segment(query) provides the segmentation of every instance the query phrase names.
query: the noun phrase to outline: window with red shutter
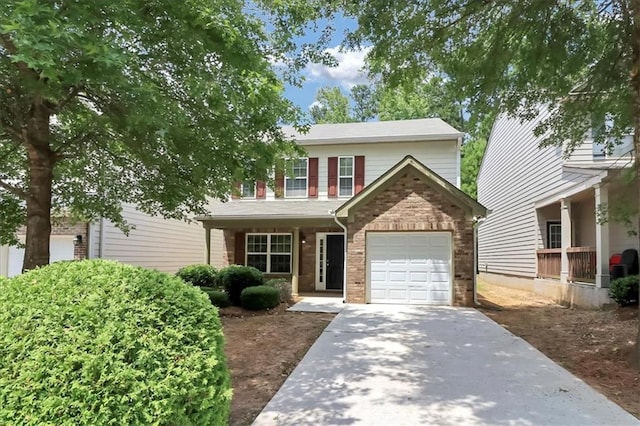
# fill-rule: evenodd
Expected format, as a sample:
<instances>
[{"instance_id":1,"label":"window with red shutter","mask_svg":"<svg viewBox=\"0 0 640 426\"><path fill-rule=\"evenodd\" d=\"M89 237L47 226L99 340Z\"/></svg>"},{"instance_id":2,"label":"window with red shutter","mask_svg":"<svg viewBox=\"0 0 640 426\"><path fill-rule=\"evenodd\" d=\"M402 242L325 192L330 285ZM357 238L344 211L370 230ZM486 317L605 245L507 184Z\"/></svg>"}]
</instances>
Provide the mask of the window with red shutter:
<instances>
[{"instance_id":1,"label":"window with red shutter","mask_svg":"<svg viewBox=\"0 0 640 426\"><path fill-rule=\"evenodd\" d=\"M365 184L365 156L355 156L355 172L354 177L355 187L354 194L358 194L364 188Z\"/></svg>"},{"instance_id":2,"label":"window with red shutter","mask_svg":"<svg viewBox=\"0 0 640 426\"><path fill-rule=\"evenodd\" d=\"M257 181L256 186L256 198L258 199L262 199L266 198L266 186L264 181Z\"/></svg>"},{"instance_id":3,"label":"window with red shutter","mask_svg":"<svg viewBox=\"0 0 640 426\"><path fill-rule=\"evenodd\" d=\"M328 157L328 197L336 197L338 196L337 192L338 168L338 157Z\"/></svg>"}]
</instances>

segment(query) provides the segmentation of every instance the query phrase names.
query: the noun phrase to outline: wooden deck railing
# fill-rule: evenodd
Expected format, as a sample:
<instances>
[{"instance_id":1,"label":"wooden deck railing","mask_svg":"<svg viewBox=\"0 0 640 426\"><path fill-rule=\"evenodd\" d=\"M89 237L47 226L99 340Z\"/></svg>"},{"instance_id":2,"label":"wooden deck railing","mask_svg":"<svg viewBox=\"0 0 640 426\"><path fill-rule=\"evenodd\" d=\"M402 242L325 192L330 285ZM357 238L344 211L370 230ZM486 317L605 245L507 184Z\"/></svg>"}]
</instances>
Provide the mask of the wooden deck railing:
<instances>
[{"instance_id":1,"label":"wooden deck railing","mask_svg":"<svg viewBox=\"0 0 640 426\"><path fill-rule=\"evenodd\" d=\"M569 266L568 277L568 281L575 281L591 283L595 283L596 269L596 247L567 247L567 254Z\"/></svg>"},{"instance_id":2,"label":"wooden deck railing","mask_svg":"<svg viewBox=\"0 0 640 426\"><path fill-rule=\"evenodd\" d=\"M542 278L554 278L559 279L561 270L561 249L539 249L537 252L537 275Z\"/></svg>"}]
</instances>

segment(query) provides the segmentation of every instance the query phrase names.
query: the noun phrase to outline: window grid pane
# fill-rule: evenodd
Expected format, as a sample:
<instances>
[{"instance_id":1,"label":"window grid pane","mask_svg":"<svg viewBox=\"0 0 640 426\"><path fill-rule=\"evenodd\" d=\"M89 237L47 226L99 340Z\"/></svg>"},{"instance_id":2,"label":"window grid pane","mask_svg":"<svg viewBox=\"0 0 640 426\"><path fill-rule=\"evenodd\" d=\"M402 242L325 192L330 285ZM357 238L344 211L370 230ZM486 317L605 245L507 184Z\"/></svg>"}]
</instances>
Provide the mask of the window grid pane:
<instances>
[{"instance_id":1,"label":"window grid pane","mask_svg":"<svg viewBox=\"0 0 640 426\"><path fill-rule=\"evenodd\" d=\"M247 253L267 253L267 235L247 235Z\"/></svg>"},{"instance_id":2,"label":"window grid pane","mask_svg":"<svg viewBox=\"0 0 640 426\"><path fill-rule=\"evenodd\" d=\"M349 157L345 158L340 158L339 173L340 177L345 177L352 176L353 174L353 158Z\"/></svg>"},{"instance_id":3,"label":"window grid pane","mask_svg":"<svg viewBox=\"0 0 640 426\"><path fill-rule=\"evenodd\" d=\"M353 184L353 178L340 178L339 187L339 195L342 196L350 196L354 193L352 192Z\"/></svg>"},{"instance_id":4,"label":"window grid pane","mask_svg":"<svg viewBox=\"0 0 640 426\"><path fill-rule=\"evenodd\" d=\"M549 226L549 248L553 249L562 248L561 237L561 225L554 224Z\"/></svg>"},{"instance_id":5,"label":"window grid pane","mask_svg":"<svg viewBox=\"0 0 640 426\"><path fill-rule=\"evenodd\" d=\"M241 194L243 198L255 198L255 182L246 181L242 183L242 194Z\"/></svg>"},{"instance_id":6,"label":"window grid pane","mask_svg":"<svg viewBox=\"0 0 640 426\"><path fill-rule=\"evenodd\" d=\"M291 235L271 235L271 252L274 253L287 253L287 254L291 253Z\"/></svg>"},{"instance_id":7,"label":"window grid pane","mask_svg":"<svg viewBox=\"0 0 640 426\"><path fill-rule=\"evenodd\" d=\"M291 256L288 254L282 255L284 254L272 254L270 261L270 273L290 273L290 262Z\"/></svg>"},{"instance_id":8,"label":"window grid pane","mask_svg":"<svg viewBox=\"0 0 640 426\"><path fill-rule=\"evenodd\" d=\"M295 179L287 179L286 184L286 195L289 197L302 197L306 196L307 186L307 178L297 178Z\"/></svg>"},{"instance_id":9,"label":"window grid pane","mask_svg":"<svg viewBox=\"0 0 640 426\"><path fill-rule=\"evenodd\" d=\"M266 254L262 255L257 255L249 254L251 255L247 255L247 266L252 266L263 272L267 272L267 256Z\"/></svg>"}]
</instances>

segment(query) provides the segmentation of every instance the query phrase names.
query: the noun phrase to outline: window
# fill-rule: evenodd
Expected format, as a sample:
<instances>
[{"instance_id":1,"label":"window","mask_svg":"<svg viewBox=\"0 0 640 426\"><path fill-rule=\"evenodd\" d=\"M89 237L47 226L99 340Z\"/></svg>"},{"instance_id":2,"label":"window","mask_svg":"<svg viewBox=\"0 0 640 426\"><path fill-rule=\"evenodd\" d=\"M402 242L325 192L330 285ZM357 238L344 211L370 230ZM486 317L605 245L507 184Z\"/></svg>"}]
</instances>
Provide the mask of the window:
<instances>
[{"instance_id":1,"label":"window","mask_svg":"<svg viewBox=\"0 0 640 426\"><path fill-rule=\"evenodd\" d=\"M246 265L254 267L265 273L291 273L292 234L247 234L246 241L246 248L247 256Z\"/></svg>"},{"instance_id":2,"label":"window","mask_svg":"<svg viewBox=\"0 0 640 426\"><path fill-rule=\"evenodd\" d=\"M307 197L308 183L308 159L298 159L290 162L289 165L291 174L291 178L288 172L285 178L285 197L295 198L296 197Z\"/></svg>"},{"instance_id":3,"label":"window","mask_svg":"<svg viewBox=\"0 0 640 426\"><path fill-rule=\"evenodd\" d=\"M241 194L242 198L255 198L256 196L256 183L252 181L244 181L241 186Z\"/></svg>"},{"instance_id":4,"label":"window","mask_svg":"<svg viewBox=\"0 0 640 426\"><path fill-rule=\"evenodd\" d=\"M547 222L547 248L553 249L562 248L562 237L561 226L560 222Z\"/></svg>"},{"instance_id":5,"label":"window","mask_svg":"<svg viewBox=\"0 0 640 426\"><path fill-rule=\"evenodd\" d=\"M339 189L339 195L340 197L353 195L354 179L354 157L339 157L338 167Z\"/></svg>"},{"instance_id":6,"label":"window","mask_svg":"<svg viewBox=\"0 0 640 426\"><path fill-rule=\"evenodd\" d=\"M595 158L603 158L607 157L611 148L610 144L607 143L607 136L612 129L613 125L613 119L610 114L599 115L593 113L591 121L592 125L591 126L592 149L594 159Z\"/></svg>"}]
</instances>

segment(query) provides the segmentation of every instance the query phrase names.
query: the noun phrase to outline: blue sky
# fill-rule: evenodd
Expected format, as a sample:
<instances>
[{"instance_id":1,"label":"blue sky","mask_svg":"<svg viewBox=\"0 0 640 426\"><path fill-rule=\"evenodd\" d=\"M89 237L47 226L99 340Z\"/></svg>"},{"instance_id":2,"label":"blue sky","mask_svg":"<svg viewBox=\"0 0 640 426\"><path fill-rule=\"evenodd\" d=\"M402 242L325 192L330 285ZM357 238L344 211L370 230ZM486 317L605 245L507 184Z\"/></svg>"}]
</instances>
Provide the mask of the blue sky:
<instances>
[{"instance_id":1,"label":"blue sky","mask_svg":"<svg viewBox=\"0 0 640 426\"><path fill-rule=\"evenodd\" d=\"M345 31L352 29L357 25L355 21L339 16L330 23L335 30L333 38L329 45L329 50L334 56L338 63L338 67L329 67L317 64L309 64L303 72L305 82L301 88L289 86L286 87L285 96L297 105L307 113L310 105L314 102L315 95L318 89L325 86L339 86L347 93L353 85L367 82L366 76L361 70L364 63L365 52L356 52L352 51L344 52L339 52L339 47L343 39ZM296 41L300 43L317 41L317 35L310 33ZM319 21L318 28L324 28L328 21Z\"/></svg>"}]
</instances>

